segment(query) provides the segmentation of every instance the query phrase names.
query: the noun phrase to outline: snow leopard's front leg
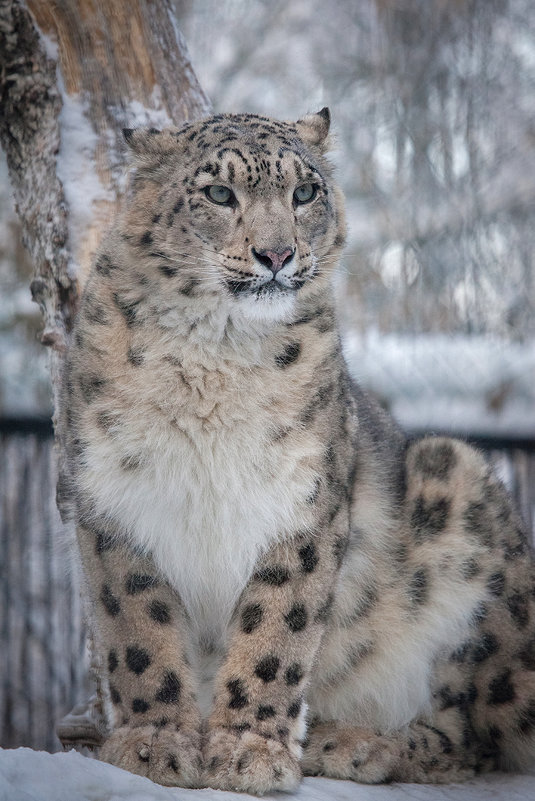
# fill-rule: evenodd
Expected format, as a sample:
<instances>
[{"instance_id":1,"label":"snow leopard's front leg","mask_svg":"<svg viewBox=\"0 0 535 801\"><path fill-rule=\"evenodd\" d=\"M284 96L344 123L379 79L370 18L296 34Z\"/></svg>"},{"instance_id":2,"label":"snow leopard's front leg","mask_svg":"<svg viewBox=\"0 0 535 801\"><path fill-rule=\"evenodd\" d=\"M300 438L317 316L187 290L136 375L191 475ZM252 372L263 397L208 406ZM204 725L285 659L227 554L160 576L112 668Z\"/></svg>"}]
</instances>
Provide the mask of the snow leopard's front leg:
<instances>
[{"instance_id":1,"label":"snow leopard's front leg","mask_svg":"<svg viewBox=\"0 0 535 801\"><path fill-rule=\"evenodd\" d=\"M300 780L301 740L305 737L306 691L313 662L332 603L332 587L346 538L331 531L327 534L299 534L286 543L272 548L258 566L238 605L226 659L216 679L214 711L209 721L209 731L204 750L205 769L204 780L209 786L261 794L274 790L292 790Z\"/></svg>"},{"instance_id":2,"label":"snow leopard's front leg","mask_svg":"<svg viewBox=\"0 0 535 801\"><path fill-rule=\"evenodd\" d=\"M196 786L199 780L201 763L199 714L193 696L194 686L185 650L183 608L179 598L158 573L151 559L139 554L110 532L92 526L79 528L77 532L84 569L93 603L97 629L96 638L102 661L108 675L111 702L113 707L113 730L99 752L101 759L165 785Z\"/></svg>"}]
</instances>

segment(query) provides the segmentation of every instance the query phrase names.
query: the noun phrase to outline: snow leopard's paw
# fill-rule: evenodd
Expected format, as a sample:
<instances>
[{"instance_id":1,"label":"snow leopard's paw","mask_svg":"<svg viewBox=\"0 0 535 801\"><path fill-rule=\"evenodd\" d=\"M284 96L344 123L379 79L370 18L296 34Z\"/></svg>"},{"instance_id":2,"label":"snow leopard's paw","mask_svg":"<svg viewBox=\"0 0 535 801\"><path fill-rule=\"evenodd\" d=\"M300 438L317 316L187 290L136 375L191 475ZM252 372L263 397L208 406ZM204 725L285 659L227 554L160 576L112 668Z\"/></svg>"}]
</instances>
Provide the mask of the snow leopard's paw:
<instances>
[{"instance_id":1,"label":"snow leopard's paw","mask_svg":"<svg viewBox=\"0 0 535 801\"><path fill-rule=\"evenodd\" d=\"M424 731L418 732L418 723L414 723L410 732L405 731L383 735L373 731L334 721L311 725L301 763L304 775L320 775L370 784L383 783L391 781L437 783L444 783L464 781L474 776L474 762L470 755L461 750L455 750L450 740L444 733L429 725L421 724Z\"/></svg>"},{"instance_id":2,"label":"snow leopard's paw","mask_svg":"<svg viewBox=\"0 0 535 801\"><path fill-rule=\"evenodd\" d=\"M200 746L200 736L196 731L177 728L170 726L160 728L151 725L132 728L122 727L115 730L100 749L99 759L129 771L146 777L157 783L170 786L199 787L202 762Z\"/></svg>"},{"instance_id":3,"label":"snow leopard's paw","mask_svg":"<svg viewBox=\"0 0 535 801\"><path fill-rule=\"evenodd\" d=\"M380 736L368 730L336 723L332 724L326 723L311 728L301 762L304 775L319 775L371 784L386 782L395 778L395 769L399 761L399 750L395 742L387 737Z\"/></svg>"},{"instance_id":4,"label":"snow leopard's paw","mask_svg":"<svg viewBox=\"0 0 535 801\"><path fill-rule=\"evenodd\" d=\"M209 733L204 750L205 769L203 775L203 784L217 789L238 791L261 795L275 790L290 791L295 790L301 778L301 772L298 762L290 753L286 746L274 739L268 739L250 731L239 734L220 727Z\"/></svg>"}]
</instances>

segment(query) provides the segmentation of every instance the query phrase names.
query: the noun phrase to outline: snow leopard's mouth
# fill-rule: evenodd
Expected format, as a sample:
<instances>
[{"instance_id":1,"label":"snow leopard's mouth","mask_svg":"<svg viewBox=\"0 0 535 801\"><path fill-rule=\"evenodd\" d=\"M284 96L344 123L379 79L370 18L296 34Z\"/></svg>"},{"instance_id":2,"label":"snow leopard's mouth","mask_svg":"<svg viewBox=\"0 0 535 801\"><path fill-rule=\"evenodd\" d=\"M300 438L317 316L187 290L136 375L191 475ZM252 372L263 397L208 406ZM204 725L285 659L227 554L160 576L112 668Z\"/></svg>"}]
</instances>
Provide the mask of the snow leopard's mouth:
<instances>
[{"instance_id":1,"label":"snow leopard's mouth","mask_svg":"<svg viewBox=\"0 0 535 801\"><path fill-rule=\"evenodd\" d=\"M298 281L294 282L290 285L282 284L274 278L254 291L255 296L261 297L266 296L275 295L286 292L292 292L297 290L303 285L304 281Z\"/></svg>"},{"instance_id":2,"label":"snow leopard's mouth","mask_svg":"<svg viewBox=\"0 0 535 801\"><path fill-rule=\"evenodd\" d=\"M275 277L258 286L257 279L247 280L227 280L226 284L231 293L236 296L253 296L258 298L290 293L295 291L302 287L305 281L301 279L286 279L288 284L282 283Z\"/></svg>"}]
</instances>

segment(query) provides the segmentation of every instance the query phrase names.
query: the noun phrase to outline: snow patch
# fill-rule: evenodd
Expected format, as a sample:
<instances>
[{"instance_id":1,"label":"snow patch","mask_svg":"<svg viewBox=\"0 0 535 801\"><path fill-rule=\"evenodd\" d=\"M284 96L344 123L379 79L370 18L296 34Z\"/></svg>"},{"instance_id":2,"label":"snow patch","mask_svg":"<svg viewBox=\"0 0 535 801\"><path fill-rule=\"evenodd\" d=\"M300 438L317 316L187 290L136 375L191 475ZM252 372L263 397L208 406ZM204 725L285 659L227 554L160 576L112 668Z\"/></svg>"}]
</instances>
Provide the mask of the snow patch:
<instances>
[{"instance_id":1,"label":"snow patch","mask_svg":"<svg viewBox=\"0 0 535 801\"><path fill-rule=\"evenodd\" d=\"M164 107L161 95L161 88L155 84L150 97L150 105L146 106L138 100L130 100L120 112L116 110L116 116L126 118L125 127L157 127L161 128L176 127L176 124L172 121Z\"/></svg>"},{"instance_id":2,"label":"snow patch","mask_svg":"<svg viewBox=\"0 0 535 801\"><path fill-rule=\"evenodd\" d=\"M59 117L61 139L57 162L57 174L63 186L66 201L69 207L69 236L74 254L81 233L83 235L94 218L94 204L100 201L114 202L115 197L101 182L95 169L96 154L99 138L90 121L90 106L88 97L81 93L67 94L60 72L58 70L58 84L62 98L62 107ZM74 278L75 265L70 264L70 277Z\"/></svg>"},{"instance_id":3,"label":"snow patch","mask_svg":"<svg viewBox=\"0 0 535 801\"><path fill-rule=\"evenodd\" d=\"M57 41L54 37L44 33L38 26L34 18L34 26L38 29L41 43L47 57L48 58L57 63L59 58L59 54Z\"/></svg>"}]
</instances>

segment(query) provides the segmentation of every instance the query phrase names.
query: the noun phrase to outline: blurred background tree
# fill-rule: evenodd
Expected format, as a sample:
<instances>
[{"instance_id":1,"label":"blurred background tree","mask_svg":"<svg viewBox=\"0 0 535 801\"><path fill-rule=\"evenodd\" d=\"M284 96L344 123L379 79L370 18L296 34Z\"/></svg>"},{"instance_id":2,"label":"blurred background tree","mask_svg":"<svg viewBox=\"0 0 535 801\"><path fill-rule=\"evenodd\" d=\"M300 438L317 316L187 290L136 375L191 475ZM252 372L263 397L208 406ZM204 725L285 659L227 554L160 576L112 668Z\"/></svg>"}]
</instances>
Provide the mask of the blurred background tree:
<instances>
[{"instance_id":1,"label":"blurred background tree","mask_svg":"<svg viewBox=\"0 0 535 801\"><path fill-rule=\"evenodd\" d=\"M345 264L344 313L345 324L363 329L376 325L381 331L491 333L521 341L535 332L534 242L535 158L535 21L530 0L365 0L356 4L333 0L327 5L316 0L287 3L277 0L178 2L176 6L200 79L217 110L247 110L288 118L326 103L332 107L338 149L335 156L348 201L350 238Z\"/></svg>"}]
</instances>

